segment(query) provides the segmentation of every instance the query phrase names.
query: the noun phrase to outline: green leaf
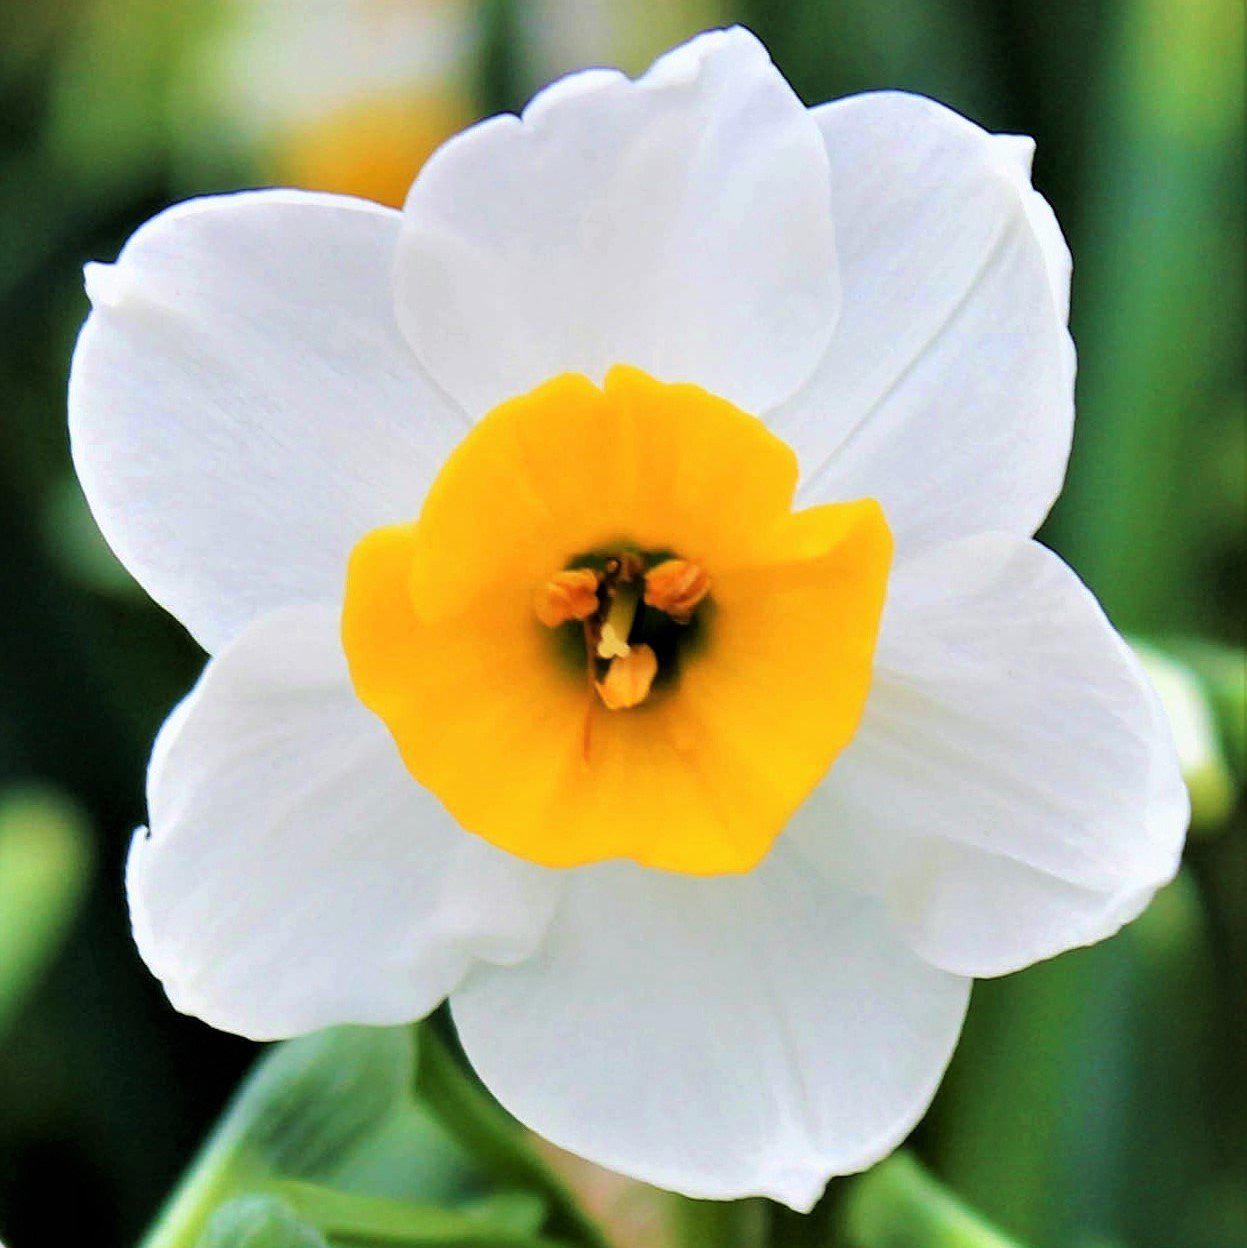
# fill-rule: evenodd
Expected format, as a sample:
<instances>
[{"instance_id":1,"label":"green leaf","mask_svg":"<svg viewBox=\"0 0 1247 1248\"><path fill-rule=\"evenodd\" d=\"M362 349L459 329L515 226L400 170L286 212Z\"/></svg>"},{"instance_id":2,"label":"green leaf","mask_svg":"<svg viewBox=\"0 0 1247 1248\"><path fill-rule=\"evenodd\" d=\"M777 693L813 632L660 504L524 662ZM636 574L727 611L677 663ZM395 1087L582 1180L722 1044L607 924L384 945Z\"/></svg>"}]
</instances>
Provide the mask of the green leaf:
<instances>
[{"instance_id":1,"label":"green leaf","mask_svg":"<svg viewBox=\"0 0 1247 1248\"><path fill-rule=\"evenodd\" d=\"M768 1220L766 1203L759 1199L728 1201L697 1200L675 1196L672 1205L672 1220L675 1244L680 1248L763 1248L768 1241Z\"/></svg>"},{"instance_id":2,"label":"green leaf","mask_svg":"<svg viewBox=\"0 0 1247 1248\"><path fill-rule=\"evenodd\" d=\"M85 821L77 808L51 789L11 790L0 798L0 1033L11 1022L62 942L82 898L89 875L91 853Z\"/></svg>"},{"instance_id":3,"label":"green leaf","mask_svg":"<svg viewBox=\"0 0 1247 1248\"><path fill-rule=\"evenodd\" d=\"M1217 498L1220 467L1212 451L1239 378L1244 309L1240 282L1226 279L1239 269L1243 223L1241 181L1243 58L1228 51L1243 46L1243 7L1240 0L1206 0L1190 5L1164 0L1122 0L1108 7L1107 63L1097 68L1091 136L1094 185L1076 254L1075 303L1080 363L1078 445L1067 490L1055 514L1060 546L1100 597L1114 622L1129 629L1200 628L1208 623L1208 500Z\"/></svg>"},{"instance_id":4,"label":"green leaf","mask_svg":"<svg viewBox=\"0 0 1247 1248\"><path fill-rule=\"evenodd\" d=\"M406 1097L410 1065L414 1058L411 1034L407 1029L341 1027L293 1040L273 1050L238 1097L221 1130L235 1134L250 1163L266 1171L293 1177L328 1175Z\"/></svg>"},{"instance_id":5,"label":"green leaf","mask_svg":"<svg viewBox=\"0 0 1247 1248\"><path fill-rule=\"evenodd\" d=\"M910 1156L899 1152L853 1182L845 1205L844 1232L847 1248L1021 1248L1019 1243L996 1230L938 1182Z\"/></svg>"},{"instance_id":6,"label":"green leaf","mask_svg":"<svg viewBox=\"0 0 1247 1248\"><path fill-rule=\"evenodd\" d=\"M257 1064L145 1242L145 1248L182 1248L196 1239L216 1205L240 1194L267 1190L275 1180L316 1180L341 1190L385 1199L435 1202L459 1200L480 1190L481 1177L471 1160L413 1100L410 1075L415 1059L414 1037L410 1028L347 1027L332 1029L273 1046Z\"/></svg>"},{"instance_id":7,"label":"green leaf","mask_svg":"<svg viewBox=\"0 0 1247 1248\"><path fill-rule=\"evenodd\" d=\"M376 1245L426 1245L430 1248L562 1248L558 1241L493 1223L474 1213L362 1195L320 1185L296 1181L285 1181L275 1184L273 1190L301 1216L331 1236Z\"/></svg>"},{"instance_id":8,"label":"green leaf","mask_svg":"<svg viewBox=\"0 0 1247 1248\"><path fill-rule=\"evenodd\" d=\"M775 60L801 97L810 104L882 86L928 94L986 123L991 120L993 92L990 30L969 0L947 0L937 5L924 0L837 0L836 4L818 3L801 4L786 0L745 0L738 7L742 20L763 39Z\"/></svg>"},{"instance_id":9,"label":"green leaf","mask_svg":"<svg viewBox=\"0 0 1247 1248\"><path fill-rule=\"evenodd\" d=\"M493 1177L507 1187L517 1187L541 1194L549 1202L551 1230L589 1248L610 1248L602 1229L584 1212L566 1184L536 1151L524 1130L459 1063L430 1021L421 1025L416 1072L416 1092L451 1133Z\"/></svg>"},{"instance_id":10,"label":"green leaf","mask_svg":"<svg viewBox=\"0 0 1247 1248\"><path fill-rule=\"evenodd\" d=\"M342 1158L333 1170L333 1182L341 1188L400 1199L411 1199L454 1204L476 1197L485 1184L485 1173L425 1107L414 1104L409 1087L404 1089L404 1101L376 1129L362 1138L347 1157Z\"/></svg>"},{"instance_id":11,"label":"green leaf","mask_svg":"<svg viewBox=\"0 0 1247 1248\"><path fill-rule=\"evenodd\" d=\"M274 1196L250 1195L232 1200L222 1205L212 1215L194 1248L329 1248L328 1242L316 1228L300 1220L286 1203Z\"/></svg>"},{"instance_id":12,"label":"green leaf","mask_svg":"<svg viewBox=\"0 0 1247 1248\"><path fill-rule=\"evenodd\" d=\"M1078 1235L1119 1238L1137 1248L1168 1248L1216 1161L1216 1142L1208 1133L1205 1083L1207 1055L1212 1051L1213 966L1201 898L1185 870L1132 925L1111 940L1063 955L1009 977L977 983L962 1039L931 1117L940 1172L954 1188L1005 1229L1036 1245L1070 1245Z\"/></svg>"},{"instance_id":13,"label":"green leaf","mask_svg":"<svg viewBox=\"0 0 1247 1248\"><path fill-rule=\"evenodd\" d=\"M463 1211L470 1216L485 1221L509 1231L534 1234L541 1229L548 1215L548 1202L536 1193L517 1191L500 1191L487 1194L464 1204Z\"/></svg>"}]
</instances>

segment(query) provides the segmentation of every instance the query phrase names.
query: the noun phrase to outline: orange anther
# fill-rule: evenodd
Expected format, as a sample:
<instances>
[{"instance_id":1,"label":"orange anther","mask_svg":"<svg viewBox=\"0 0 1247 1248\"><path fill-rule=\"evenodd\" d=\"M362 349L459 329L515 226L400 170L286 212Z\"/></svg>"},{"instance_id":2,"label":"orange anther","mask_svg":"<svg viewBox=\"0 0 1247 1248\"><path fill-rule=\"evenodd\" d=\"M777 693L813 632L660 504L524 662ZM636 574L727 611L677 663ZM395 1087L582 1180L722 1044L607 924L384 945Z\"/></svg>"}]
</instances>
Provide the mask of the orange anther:
<instances>
[{"instance_id":1,"label":"orange anther","mask_svg":"<svg viewBox=\"0 0 1247 1248\"><path fill-rule=\"evenodd\" d=\"M611 710L628 709L637 706L646 700L658 668L656 655L650 646L643 644L631 645L626 655L612 659L604 679L595 683L597 691L604 705Z\"/></svg>"},{"instance_id":2,"label":"orange anther","mask_svg":"<svg viewBox=\"0 0 1247 1248\"><path fill-rule=\"evenodd\" d=\"M668 559L646 573L644 600L646 604L666 613L679 622L686 623L710 589L709 576L698 564L682 559Z\"/></svg>"},{"instance_id":3,"label":"orange anther","mask_svg":"<svg viewBox=\"0 0 1247 1248\"><path fill-rule=\"evenodd\" d=\"M535 613L543 625L553 628L570 621L587 619L598 610L598 575L593 569L581 568L558 572L535 592L533 603Z\"/></svg>"}]
</instances>

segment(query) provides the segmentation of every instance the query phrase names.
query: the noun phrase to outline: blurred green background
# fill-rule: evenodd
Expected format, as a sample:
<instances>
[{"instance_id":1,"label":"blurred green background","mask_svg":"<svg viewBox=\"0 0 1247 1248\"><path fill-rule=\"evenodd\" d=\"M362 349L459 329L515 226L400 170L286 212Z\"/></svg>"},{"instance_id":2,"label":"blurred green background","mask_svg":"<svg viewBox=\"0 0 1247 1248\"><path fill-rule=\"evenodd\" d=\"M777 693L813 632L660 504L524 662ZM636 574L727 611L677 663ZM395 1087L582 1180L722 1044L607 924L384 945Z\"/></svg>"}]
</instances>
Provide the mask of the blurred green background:
<instances>
[{"instance_id":1,"label":"blurred green background","mask_svg":"<svg viewBox=\"0 0 1247 1248\"><path fill-rule=\"evenodd\" d=\"M79 272L85 259L111 259L138 223L176 199L204 192L280 182L398 199L424 156L447 134L483 114L520 105L544 80L583 64L614 63L636 72L662 49L703 27L739 19L755 29L807 103L879 86L929 93L989 128L1037 138L1036 184L1055 206L1075 252L1073 325L1080 352L1079 424L1067 491L1043 534L1096 589L1116 623L1148 649L1180 727L1197 813L1184 872L1137 924L1107 943L977 987L964 1040L935 1107L913 1142L929 1169L1018 1243L1038 1248L1232 1248L1247 1244L1247 825L1244 809L1244 618L1247 613L1247 392L1244 388L1243 8L1239 0L537 0L214 0L0 0L0 1236L9 1244L131 1245L149 1223L252 1060L257 1048L173 1014L129 941L121 876L127 838L143 817L143 768L158 723L194 678L203 658L174 622L148 603L102 545L75 484L67 455L64 393L72 342L87 309ZM779 1243L937 1244L937 1238L888 1238L865 1194L842 1225L764 1210ZM406 13L409 33L379 40L372 9ZM620 1241L658 1244L635 1209Z\"/></svg>"}]
</instances>

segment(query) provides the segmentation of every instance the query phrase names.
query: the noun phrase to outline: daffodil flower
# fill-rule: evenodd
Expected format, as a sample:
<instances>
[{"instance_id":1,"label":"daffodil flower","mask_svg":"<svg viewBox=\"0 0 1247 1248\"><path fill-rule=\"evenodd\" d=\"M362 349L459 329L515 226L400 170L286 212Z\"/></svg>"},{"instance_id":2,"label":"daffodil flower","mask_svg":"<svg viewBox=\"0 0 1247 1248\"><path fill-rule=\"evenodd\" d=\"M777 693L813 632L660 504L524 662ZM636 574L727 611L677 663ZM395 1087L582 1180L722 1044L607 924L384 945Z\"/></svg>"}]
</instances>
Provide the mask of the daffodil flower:
<instances>
[{"instance_id":1,"label":"daffodil flower","mask_svg":"<svg viewBox=\"0 0 1247 1248\"><path fill-rule=\"evenodd\" d=\"M1030 140L989 134L930 100L881 92L806 110L749 33L711 32L663 57L638 81L600 69L558 81L527 107L452 138L425 166L400 213L352 199L283 190L204 199L170 209L137 231L114 265L88 269L92 310L74 358L69 400L75 462L103 532L129 569L213 656L158 736L149 773L150 828L134 838L127 885L138 947L178 1008L227 1030L268 1039L344 1022L391 1024L420 1017L446 997L470 1061L501 1102L540 1134L604 1166L698 1197L768 1196L807 1209L830 1175L865 1168L902 1140L929 1103L958 1035L973 977L998 975L1114 932L1175 872L1188 806L1163 710L1136 661L1072 572L1031 538L1060 489L1072 435L1074 351L1066 328L1071 261L1051 210L1029 184Z\"/></svg>"}]
</instances>

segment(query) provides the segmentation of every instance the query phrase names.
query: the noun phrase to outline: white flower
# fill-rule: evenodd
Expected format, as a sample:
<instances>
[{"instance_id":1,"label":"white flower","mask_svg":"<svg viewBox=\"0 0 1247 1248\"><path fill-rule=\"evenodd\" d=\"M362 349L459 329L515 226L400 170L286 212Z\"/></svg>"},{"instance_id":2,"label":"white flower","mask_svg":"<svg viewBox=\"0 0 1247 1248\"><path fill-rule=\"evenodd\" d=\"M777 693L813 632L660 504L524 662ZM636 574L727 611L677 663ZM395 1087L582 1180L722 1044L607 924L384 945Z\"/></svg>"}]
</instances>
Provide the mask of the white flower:
<instances>
[{"instance_id":1,"label":"white flower","mask_svg":"<svg viewBox=\"0 0 1247 1248\"><path fill-rule=\"evenodd\" d=\"M611 1168L700 1197L764 1194L806 1209L831 1175L866 1167L902 1140L928 1104L956 1040L973 976L1001 974L1115 931L1175 872L1188 808L1164 714L1141 669L1072 572L1030 538L1059 491L1071 439L1074 354L1066 329L1070 259L1051 210L1029 185L1030 140L989 134L927 99L883 92L805 110L749 33L708 34L664 57L639 81L596 70L555 83L524 111L468 130L434 155L399 213L349 199L281 191L199 200L162 213L87 280L94 307L76 350L69 397L75 462L101 527L133 574L214 656L159 735L149 772L150 833L135 837L127 878L138 947L177 1007L239 1034L274 1038L346 1021L388 1024L420 1017L447 995L468 1056L504 1106L554 1142Z\"/></svg>"}]
</instances>

